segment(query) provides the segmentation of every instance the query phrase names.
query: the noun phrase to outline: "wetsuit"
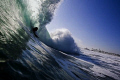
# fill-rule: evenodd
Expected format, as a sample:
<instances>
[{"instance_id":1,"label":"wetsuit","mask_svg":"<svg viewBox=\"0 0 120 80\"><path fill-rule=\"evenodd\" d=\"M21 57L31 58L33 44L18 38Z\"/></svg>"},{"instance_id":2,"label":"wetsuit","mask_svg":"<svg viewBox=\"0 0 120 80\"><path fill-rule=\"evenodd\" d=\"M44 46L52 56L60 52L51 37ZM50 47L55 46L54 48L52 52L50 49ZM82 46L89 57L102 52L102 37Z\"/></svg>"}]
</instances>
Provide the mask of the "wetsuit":
<instances>
[{"instance_id":1,"label":"wetsuit","mask_svg":"<svg viewBox=\"0 0 120 80\"><path fill-rule=\"evenodd\" d=\"M38 37L35 32L39 29L36 27L35 27L32 29L34 34L38 39Z\"/></svg>"}]
</instances>

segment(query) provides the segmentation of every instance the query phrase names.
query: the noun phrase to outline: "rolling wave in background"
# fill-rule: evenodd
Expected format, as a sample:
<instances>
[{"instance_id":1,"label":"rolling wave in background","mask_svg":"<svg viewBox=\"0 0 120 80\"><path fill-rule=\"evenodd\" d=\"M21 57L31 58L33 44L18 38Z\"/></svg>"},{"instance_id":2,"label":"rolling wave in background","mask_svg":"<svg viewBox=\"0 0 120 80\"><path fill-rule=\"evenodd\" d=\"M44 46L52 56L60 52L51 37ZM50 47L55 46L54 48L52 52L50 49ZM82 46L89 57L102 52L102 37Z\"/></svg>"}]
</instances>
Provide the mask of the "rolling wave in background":
<instances>
[{"instance_id":1,"label":"rolling wave in background","mask_svg":"<svg viewBox=\"0 0 120 80\"><path fill-rule=\"evenodd\" d=\"M45 26L49 23L50 23L53 18L54 12L56 8L60 5L61 1L62 0L1 0L0 3L0 80L119 80L120 78L120 57L112 55L95 52L89 51L78 47L70 33L69 30L65 29L56 30L56 31L50 35ZM37 38L33 35L32 28L34 27L38 27L39 29L36 34L40 37L38 38Z\"/></svg>"}]
</instances>

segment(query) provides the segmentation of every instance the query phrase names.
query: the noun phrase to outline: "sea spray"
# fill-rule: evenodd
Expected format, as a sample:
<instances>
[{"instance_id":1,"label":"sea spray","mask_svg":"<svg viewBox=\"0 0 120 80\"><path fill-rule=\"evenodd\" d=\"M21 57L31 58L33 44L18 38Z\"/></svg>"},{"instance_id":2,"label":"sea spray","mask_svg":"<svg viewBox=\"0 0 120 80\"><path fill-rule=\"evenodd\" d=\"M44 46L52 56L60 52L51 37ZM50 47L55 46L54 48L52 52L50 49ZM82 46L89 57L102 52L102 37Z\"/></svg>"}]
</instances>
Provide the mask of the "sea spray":
<instances>
[{"instance_id":1,"label":"sea spray","mask_svg":"<svg viewBox=\"0 0 120 80\"><path fill-rule=\"evenodd\" d=\"M41 9L39 11L39 24L40 22L38 34L40 36L40 40L46 44L50 46L51 44L52 46L52 40L49 33L46 28L46 25L51 22L52 18L53 20L54 12L55 10L58 5L58 3L62 0L45 0L41 5Z\"/></svg>"}]
</instances>

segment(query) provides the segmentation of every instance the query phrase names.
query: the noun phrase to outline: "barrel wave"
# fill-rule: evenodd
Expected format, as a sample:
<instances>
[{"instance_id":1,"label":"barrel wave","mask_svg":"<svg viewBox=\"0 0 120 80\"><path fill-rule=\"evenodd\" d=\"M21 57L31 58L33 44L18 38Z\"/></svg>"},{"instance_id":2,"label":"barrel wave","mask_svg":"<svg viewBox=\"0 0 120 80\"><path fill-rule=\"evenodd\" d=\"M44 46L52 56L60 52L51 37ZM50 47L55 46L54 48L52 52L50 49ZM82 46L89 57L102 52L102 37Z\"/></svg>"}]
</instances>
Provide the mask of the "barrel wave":
<instances>
[{"instance_id":1,"label":"barrel wave","mask_svg":"<svg viewBox=\"0 0 120 80\"><path fill-rule=\"evenodd\" d=\"M57 30L57 32L53 33L50 35L45 26L52 21L54 14L56 8L60 5L63 0L1 0L0 3L0 80L119 80L120 78L120 57L112 55L100 53L96 52L88 51L77 46L77 45L67 29L62 30ZM36 33L39 37L40 38L35 37L35 36L32 31L33 27L38 27L38 31ZM63 45L65 44L69 44L69 46ZM57 37L61 35L63 37ZM62 48L58 46L62 46L64 48ZM59 43L61 44L56 44Z\"/></svg>"}]
</instances>

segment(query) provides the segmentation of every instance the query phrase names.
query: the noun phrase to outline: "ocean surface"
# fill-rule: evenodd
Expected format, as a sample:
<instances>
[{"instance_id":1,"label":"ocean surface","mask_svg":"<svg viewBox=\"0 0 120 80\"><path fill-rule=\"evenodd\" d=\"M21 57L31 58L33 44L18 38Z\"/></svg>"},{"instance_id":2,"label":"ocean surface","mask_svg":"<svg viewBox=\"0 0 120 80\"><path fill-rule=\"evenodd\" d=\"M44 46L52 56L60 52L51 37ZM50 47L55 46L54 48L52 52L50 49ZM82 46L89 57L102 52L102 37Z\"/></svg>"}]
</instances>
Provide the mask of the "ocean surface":
<instances>
[{"instance_id":1,"label":"ocean surface","mask_svg":"<svg viewBox=\"0 0 120 80\"><path fill-rule=\"evenodd\" d=\"M80 48L79 54L75 55L65 51L61 49L60 50L50 46L53 43L51 39L50 35L45 26L49 23L50 23L53 18L55 9L61 4L61 0L0 0L0 80L120 80L120 56L107 54L96 52L91 51ZM39 29L36 34L40 37L36 38L33 33L32 30L33 27L38 27Z\"/></svg>"}]
</instances>

